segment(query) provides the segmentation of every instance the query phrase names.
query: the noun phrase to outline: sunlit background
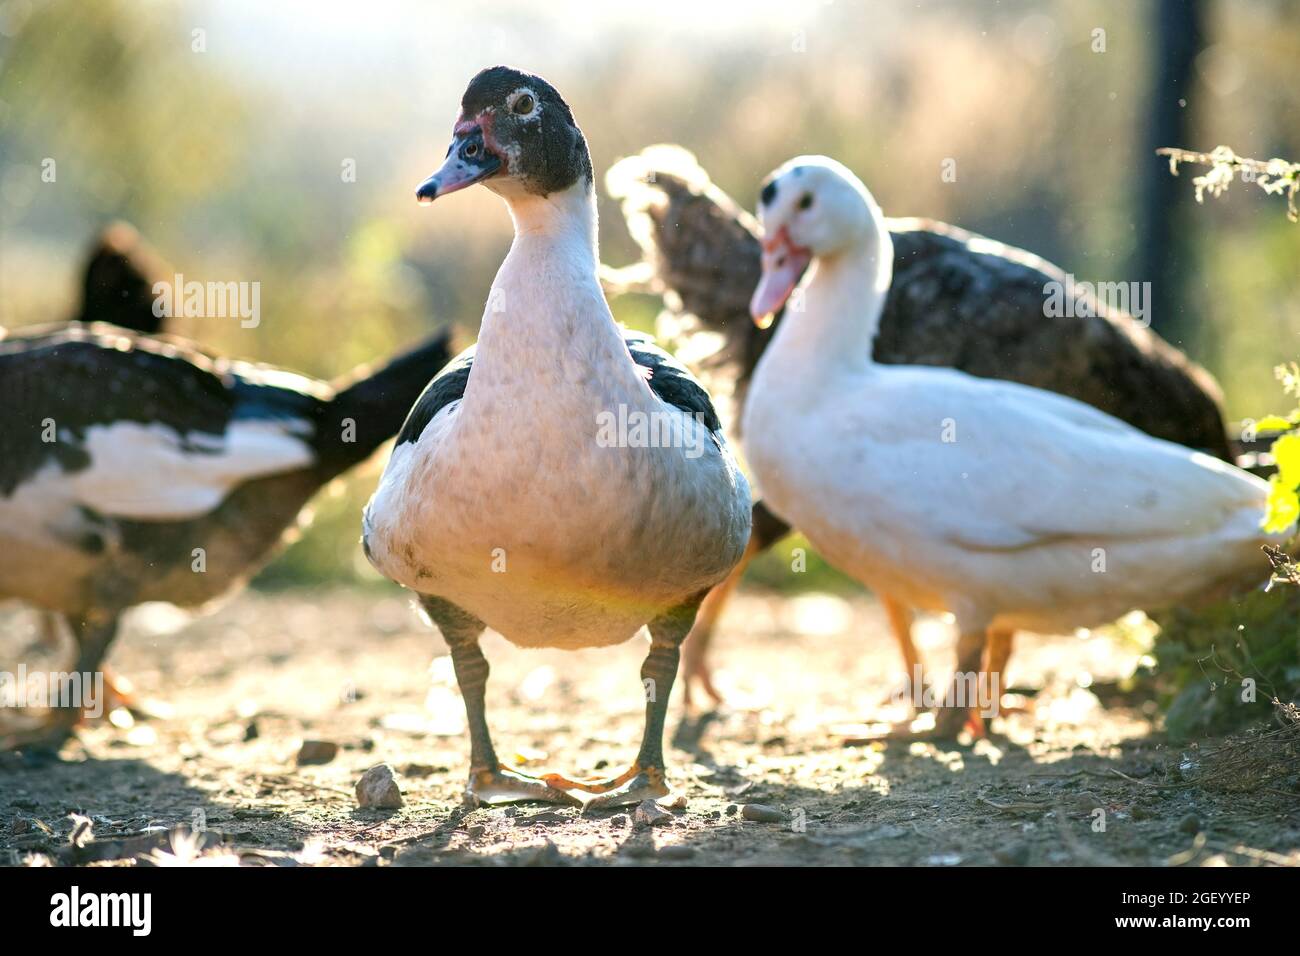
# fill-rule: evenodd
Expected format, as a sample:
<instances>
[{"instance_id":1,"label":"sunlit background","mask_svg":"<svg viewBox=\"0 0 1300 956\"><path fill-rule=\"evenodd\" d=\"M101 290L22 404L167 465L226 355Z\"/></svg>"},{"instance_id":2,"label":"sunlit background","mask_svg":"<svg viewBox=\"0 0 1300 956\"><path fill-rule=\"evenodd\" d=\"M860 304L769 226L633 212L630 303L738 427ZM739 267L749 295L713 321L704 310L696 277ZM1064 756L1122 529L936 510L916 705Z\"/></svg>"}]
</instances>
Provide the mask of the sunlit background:
<instances>
[{"instance_id":1,"label":"sunlit background","mask_svg":"<svg viewBox=\"0 0 1300 956\"><path fill-rule=\"evenodd\" d=\"M827 152L859 172L890 214L935 217L1031 250L1090 281L1160 281L1156 326L1219 376L1231 418L1261 415L1282 405L1271 367L1300 353L1300 226L1287 222L1281 201L1245 187L1197 209L1187 175L1169 182L1157 144L1206 149L1225 142L1245 156L1300 158L1300 8L1291 0L1199 2L1185 77L1168 77L1171 3L810 0L601 4L499 0L474 4L117 0L3 0L0 4L0 325L13 327L68 318L76 307L80 263L92 235L110 220L130 220L187 279L261 282L261 325L244 330L235 319L180 319L176 330L217 350L331 377L410 343L450 321L471 341L491 279L511 240L502 203L482 189L427 210L415 205L413 187L442 160L465 81L482 66L503 62L543 74L563 92L588 137L597 171L653 142L677 142L694 151L719 185L749 207L766 171L796 153ZM263 584L365 578L355 547L359 507L375 481L376 463L318 504L317 528L264 576ZM635 256L616 205L602 196L602 258L621 266ZM648 328L659 308L648 296L616 301L619 319ZM55 182L40 176L47 159L55 160ZM955 183L940 174L955 159ZM1166 129L1183 141L1154 141Z\"/></svg>"}]
</instances>

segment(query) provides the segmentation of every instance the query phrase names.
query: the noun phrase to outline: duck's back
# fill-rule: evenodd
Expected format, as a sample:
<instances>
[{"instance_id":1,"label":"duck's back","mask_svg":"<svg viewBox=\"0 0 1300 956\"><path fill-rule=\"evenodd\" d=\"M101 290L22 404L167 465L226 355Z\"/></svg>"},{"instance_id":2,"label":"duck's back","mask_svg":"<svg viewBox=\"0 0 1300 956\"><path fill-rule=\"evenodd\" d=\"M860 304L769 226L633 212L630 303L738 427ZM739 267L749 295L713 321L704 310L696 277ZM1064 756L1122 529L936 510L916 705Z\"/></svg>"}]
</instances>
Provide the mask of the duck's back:
<instances>
[{"instance_id":1,"label":"duck's back","mask_svg":"<svg viewBox=\"0 0 1300 956\"><path fill-rule=\"evenodd\" d=\"M1080 603L1116 601L1119 614L1147 598L1164 602L1182 574L1190 583L1217 579L1216 562L1227 576L1258 548L1267 485L1257 478L1200 453L1149 436L1081 402L1044 391L942 369L890 365L832 392L798 422L785 423L788 445L783 449L751 431L748 443L764 496L782 517L800 527L833 562L894 594L907 594L920 606L946 605L948 595L980 596L983 604L1056 609L1063 621L1078 613Z\"/></svg>"}]
</instances>

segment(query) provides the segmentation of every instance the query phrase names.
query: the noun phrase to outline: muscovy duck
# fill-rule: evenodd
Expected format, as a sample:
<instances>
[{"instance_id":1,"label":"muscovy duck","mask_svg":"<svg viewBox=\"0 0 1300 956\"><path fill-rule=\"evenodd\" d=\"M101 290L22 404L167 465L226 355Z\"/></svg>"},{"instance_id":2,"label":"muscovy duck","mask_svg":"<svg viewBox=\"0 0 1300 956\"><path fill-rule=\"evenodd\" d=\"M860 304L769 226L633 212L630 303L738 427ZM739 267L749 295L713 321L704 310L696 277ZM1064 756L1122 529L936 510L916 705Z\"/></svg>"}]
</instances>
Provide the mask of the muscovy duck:
<instances>
[{"instance_id":1,"label":"muscovy duck","mask_svg":"<svg viewBox=\"0 0 1300 956\"><path fill-rule=\"evenodd\" d=\"M425 203L480 182L505 200L515 224L514 241L494 280L477 345L435 378L412 411L363 520L365 549L377 570L413 591L447 642L467 711L471 753L467 797L485 804L533 799L603 807L667 795L662 744L665 715L683 641L705 593L728 575L747 545L751 503L747 484L726 445L709 395L667 353L615 324L598 279L596 207L588 146L563 97L543 78L502 66L477 73L465 90L446 161L416 192ZM487 626L518 646L574 649L623 643L648 624L651 643L641 674L646 693L645 729L638 757L627 772L603 782L572 780L556 773L536 778L503 766L495 754L483 709L488 666L478 641ZM657 423L662 442L637 439L635 423Z\"/></svg>"},{"instance_id":2,"label":"muscovy duck","mask_svg":"<svg viewBox=\"0 0 1300 956\"><path fill-rule=\"evenodd\" d=\"M74 324L15 332L0 344L0 595L65 615L77 641L76 673L93 673L100 667L125 609L150 600L197 608L243 585L272 556L310 497L328 481L361 461L395 433L429 376L448 359L448 335L443 332L377 370L363 369L332 385L280 369L208 356L181 339L147 337L108 324ZM5 744L57 750L80 715L78 706L55 708L44 725L8 735Z\"/></svg>"},{"instance_id":3,"label":"muscovy duck","mask_svg":"<svg viewBox=\"0 0 1300 956\"><path fill-rule=\"evenodd\" d=\"M886 219L893 243L893 275L871 354L877 363L949 366L978 376L1018 382L1077 398L1152 434L1232 461L1218 386L1204 369L1128 315L1092 298L1072 316L1046 319L1044 305L1050 285L1066 283L1064 271L1032 254L930 219ZM677 146L659 144L618 162L607 174L607 190L621 201L628 228L644 254L641 264L605 273L610 290L634 289L664 295L670 325L687 333L686 352L714 349L697 364L716 396L732 390L735 405L743 404L746 386L776 327L758 329L748 316L749 301L760 274L761 248L755 219L718 187L689 152ZM728 597L750 561L792 530L760 501L755 502L750 546L733 575L706 598L683 650L683 686L688 702L696 685L715 701L720 700L708 662L708 646ZM910 636L911 611L884 593L881 600L903 657L909 684L920 662Z\"/></svg>"},{"instance_id":4,"label":"muscovy duck","mask_svg":"<svg viewBox=\"0 0 1300 956\"><path fill-rule=\"evenodd\" d=\"M1268 579L1270 570L1260 547L1287 537L1263 532L1268 483L1221 460L1147 434L1093 406L1044 390L937 367L880 364L871 357L895 262L892 236L876 202L858 178L835 160L807 155L791 160L768 177L759 198L763 239L762 275L749 307L757 324L766 325L803 279L801 309L790 309L754 370L742 417L749 463L770 508L804 532L827 559L871 587L912 607L953 614L959 635L956 674L935 723L934 736L953 737L969 717L996 712L1008 638L1018 629L1055 633L1106 623L1133 609L1155 609L1187 604Z\"/></svg>"}]
</instances>

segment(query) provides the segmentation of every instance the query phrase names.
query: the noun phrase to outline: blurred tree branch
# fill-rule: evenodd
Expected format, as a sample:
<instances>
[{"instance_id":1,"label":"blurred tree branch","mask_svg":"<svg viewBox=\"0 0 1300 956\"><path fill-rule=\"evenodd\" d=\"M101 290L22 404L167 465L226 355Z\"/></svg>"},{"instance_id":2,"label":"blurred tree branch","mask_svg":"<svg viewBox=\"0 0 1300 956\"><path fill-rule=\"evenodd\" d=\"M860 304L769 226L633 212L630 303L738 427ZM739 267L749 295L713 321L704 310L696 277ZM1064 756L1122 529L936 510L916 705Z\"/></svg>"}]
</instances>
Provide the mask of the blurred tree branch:
<instances>
[{"instance_id":1,"label":"blurred tree branch","mask_svg":"<svg viewBox=\"0 0 1300 956\"><path fill-rule=\"evenodd\" d=\"M1201 204L1206 192L1216 198L1226 191L1239 172L1243 182L1253 182L1270 195L1286 194L1287 200L1287 215L1291 222L1300 222L1300 213L1297 209L1297 194L1300 190L1300 164L1277 158L1264 161L1239 156L1228 146L1218 146L1211 153L1196 152L1178 148L1164 147L1156 150L1157 154L1168 157L1171 175L1178 176L1180 162L1211 167L1209 171L1193 179L1196 201Z\"/></svg>"}]
</instances>

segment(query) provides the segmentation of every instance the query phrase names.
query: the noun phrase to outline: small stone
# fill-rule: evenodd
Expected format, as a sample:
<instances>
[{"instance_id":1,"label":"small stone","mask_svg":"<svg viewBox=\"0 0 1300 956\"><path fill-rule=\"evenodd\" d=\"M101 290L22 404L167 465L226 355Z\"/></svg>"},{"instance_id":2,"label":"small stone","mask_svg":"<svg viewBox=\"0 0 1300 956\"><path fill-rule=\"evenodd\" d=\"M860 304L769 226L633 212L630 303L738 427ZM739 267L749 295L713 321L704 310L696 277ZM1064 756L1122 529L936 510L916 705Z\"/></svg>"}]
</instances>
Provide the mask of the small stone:
<instances>
[{"instance_id":1,"label":"small stone","mask_svg":"<svg viewBox=\"0 0 1300 956\"><path fill-rule=\"evenodd\" d=\"M308 739L304 740L297 755L297 764L301 766L306 765L316 765L329 763L336 757L339 751L339 745L331 741Z\"/></svg>"},{"instance_id":2,"label":"small stone","mask_svg":"<svg viewBox=\"0 0 1300 956\"><path fill-rule=\"evenodd\" d=\"M356 785L356 798L360 808L374 808L395 809L403 806L402 794L392 768L386 764L380 764L367 769Z\"/></svg>"},{"instance_id":3,"label":"small stone","mask_svg":"<svg viewBox=\"0 0 1300 956\"><path fill-rule=\"evenodd\" d=\"M636 809L634 819L637 827L651 827L665 824L671 821L671 814L659 807L655 801L647 799L641 802Z\"/></svg>"},{"instance_id":4,"label":"small stone","mask_svg":"<svg viewBox=\"0 0 1300 956\"><path fill-rule=\"evenodd\" d=\"M255 720L250 720L246 725L243 738L244 742L250 742L257 739L260 735L259 723Z\"/></svg>"},{"instance_id":5,"label":"small stone","mask_svg":"<svg viewBox=\"0 0 1300 956\"><path fill-rule=\"evenodd\" d=\"M673 799L664 805L667 809L675 811L683 811L687 809L688 805L688 797L683 793L675 793Z\"/></svg>"},{"instance_id":6,"label":"small stone","mask_svg":"<svg viewBox=\"0 0 1300 956\"><path fill-rule=\"evenodd\" d=\"M1188 814L1179 821L1178 827L1179 831L1185 834L1194 835L1200 832L1202 828L1202 824L1198 817L1194 814Z\"/></svg>"},{"instance_id":7,"label":"small stone","mask_svg":"<svg viewBox=\"0 0 1300 956\"><path fill-rule=\"evenodd\" d=\"M725 816L735 816L740 810L739 806L735 804L729 804L724 811Z\"/></svg>"},{"instance_id":8,"label":"small stone","mask_svg":"<svg viewBox=\"0 0 1300 956\"><path fill-rule=\"evenodd\" d=\"M755 822L777 823L784 822L787 818L786 814L780 810L769 806L757 804L746 804L741 809L741 815L743 819Z\"/></svg>"},{"instance_id":9,"label":"small stone","mask_svg":"<svg viewBox=\"0 0 1300 956\"><path fill-rule=\"evenodd\" d=\"M618 829L624 829L629 825L631 821L628 815L623 813L616 813L608 819L611 827Z\"/></svg>"}]
</instances>

